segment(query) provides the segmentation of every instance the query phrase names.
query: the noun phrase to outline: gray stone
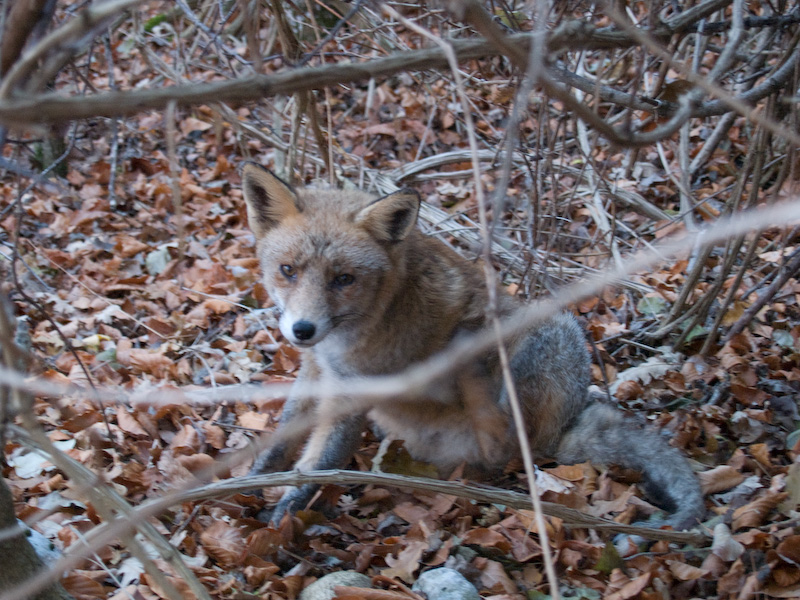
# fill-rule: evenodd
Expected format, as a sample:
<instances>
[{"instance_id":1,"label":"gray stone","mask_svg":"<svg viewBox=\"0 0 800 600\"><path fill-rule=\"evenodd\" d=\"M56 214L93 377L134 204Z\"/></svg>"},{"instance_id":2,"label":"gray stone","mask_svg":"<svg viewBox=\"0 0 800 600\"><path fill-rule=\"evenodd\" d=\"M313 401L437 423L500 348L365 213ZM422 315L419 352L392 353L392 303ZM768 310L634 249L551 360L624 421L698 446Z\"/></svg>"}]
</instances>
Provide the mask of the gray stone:
<instances>
[{"instance_id":1,"label":"gray stone","mask_svg":"<svg viewBox=\"0 0 800 600\"><path fill-rule=\"evenodd\" d=\"M412 590L424 594L429 600L481 600L477 589L457 571L446 567L424 571L413 585Z\"/></svg>"},{"instance_id":2,"label":"gray stone","mask_svg":"<svg viewBox=\"0 0 800 600\"><path fill-rule=\"evenodd\" d=\"M324 576L305 588L300 595L299 600L332 600L336 595L334 589L337 586L348 586L366 588L372 588L371 578L355 571L339 571Z\"/></svg>"}]
</instances>

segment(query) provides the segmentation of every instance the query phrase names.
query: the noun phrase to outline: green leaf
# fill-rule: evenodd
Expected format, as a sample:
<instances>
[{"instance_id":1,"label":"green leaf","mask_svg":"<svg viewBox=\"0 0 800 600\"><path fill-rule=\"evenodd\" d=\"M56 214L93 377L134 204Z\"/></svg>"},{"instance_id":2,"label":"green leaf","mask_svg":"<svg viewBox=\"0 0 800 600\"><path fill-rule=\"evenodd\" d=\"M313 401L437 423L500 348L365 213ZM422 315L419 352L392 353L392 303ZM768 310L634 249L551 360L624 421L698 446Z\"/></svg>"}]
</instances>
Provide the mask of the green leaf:
<instances>
[{"instance_id":1,"label":"green leaf","mask_svg":"<svg viewBox=\"0 0 800 600\"><path fill-rule=\"evenodd\" d=\"M786 515L795 510L800 506L800 463L793 463L789 468L785 481L785 490L788 494L787 499L782 503L778 507L781 512ZM798 434L800 434L800 430L796 430L787 437L787 447L792 448L793 444L790 445L790 437L795 436L795 441Z\"/></svg>"},{"instance_id":2,"label":"green leaf","mask_svg":"<svg viewBox=\"0 0 800 600\"><path fill-rule=\"evenodd\" d=\"M520 23L524 23L528 20L526 14L521 11L515 11L495 10L495 16L507 27L515 30L519 27Z\"/></svg>"},{"instance_id":3,"label":"green leaf","mask_svg":"<svg viewBox=\"0 0 800 600\"><path fill-rule=\"evenodd\" d=\"M688 343L699 337L706 336L708 332L705 327L699 325L695 325L692 329L687 335L686 339L686 343Z\"/></svg>"},{"instance_id":4,"label":"green leaf","mask_svg":"<svg viewBox=\"0 0 800 600\"><path fill-rule=\"evenodd\" d=\"M96 360L99 362L116 362L116 348L110 348L99 352L96 356Z\"/></svg>"},{"instance_id":5,"label":"green leaf","mask_svg":"<svg viewBox=\"0 0 800 600\"><path fill-rule=\"evenodd\" d=\"M794 447L800 439L800 429L796 429L796 430L787 435L786 442L786 447L789 449L795 448ZM792 467L793 466L799 463L793 463Z\"/></svg>"},{"instance_id":6,"label":"green leaf","mask_svg":"<svg viewBox=\"0 0 800 600\"><path fill-rule=\"evenodd\" d=\"M149 33L158 25L167 20L167 16L164 14L159 14L147 20L144 24L144 30Z\"/></svg>"},{"instance_id":7,"label":"green leaf","mask_svg":"<svg viewBox=\"0 0 800 600\"><path fill-rule=\"evenodd\" d=\"M117 47L117 51L122 55L129 55L136 45L136 41L134 37L128 37L121 42Z\"/></svg>"},{"instance_id":8,"label":"green leaf","mask_svg":"<svg viewBox=\"0 0 800 600\"><path fill-rule=\"evenodd\" d=\"M640 299L637 305L637 310L645 316L654 317L664 313L667 309L667 304L663 297L657 296L647 296Z\"/></svg>"},{"instance_id":9,"label":"green leaf","mask_svg":"<svg viewBox=\"0 0 800 600\"><path fill-rule=\"evenodd\" d=\"M153 251L148 254L145 260L147 270L149 274L154 276L159 274L164 271L171 258L169 251L166 245L156 250Z\"/></svg>"},{"instance_id":10,"label":"green leaf","mask_svg":"<svg viewBox=\"0 0 800 600\"><path fill-rule=\"evenodd\" d=\"M773 339L778 346L785 348L794 348L795 344L794 339L790 332L786 330L777 330L777 329L773 331Z\"/></svg>"},{"instance_id":11,"label":"green leaf","mask_svg":"<svg viewBox=\"0 0 800 600\"><path fill-rule=\"evenodd\" d=\"M563 595L564 600L601 600L601 594L596 590L589 588L574 588L575 595Z\"/></svg>"},{"instance_id":12,"label":"green leaf","mask_svg":"<svg viewBox=\"0 0 800 600\"><path fill-rule=\"evenodd\" d=\"M615 568L622 568L624 563L613 543L609 540L606 544L597 563L594 568L606 574L610 574Z\"/></svg>"},{"instance_id":13,"label":"green leaf","mask_svg":"<svg viewBox=\"0 0 800 600\"><path fill-rule=\"evenodd\" d=\"M390 444L389 448L383 457L380 467L383 472L409 476L434 478L438 478L438 470L431 464L413 459L406 449L403 447L402 442L395 440Z\"/></svg>"}]
</instances>

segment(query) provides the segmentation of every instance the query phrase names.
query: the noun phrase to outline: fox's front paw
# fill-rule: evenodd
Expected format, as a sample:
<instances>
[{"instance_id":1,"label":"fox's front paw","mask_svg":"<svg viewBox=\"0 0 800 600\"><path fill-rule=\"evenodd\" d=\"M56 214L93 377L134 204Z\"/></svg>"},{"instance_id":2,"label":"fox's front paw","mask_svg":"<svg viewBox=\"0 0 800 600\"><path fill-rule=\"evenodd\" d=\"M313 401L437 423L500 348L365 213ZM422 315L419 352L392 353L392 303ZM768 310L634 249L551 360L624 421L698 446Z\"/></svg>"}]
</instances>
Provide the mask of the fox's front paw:
<instances>
[{"instance_id":1,"label":"fox's front paw","mask_svg":"<svg viewBox=\"0 0 800 600\"><path fill-rule=\"evenodd\" d=\"M272 523L272 519L273 509L263 508L256 513L255 518L259 521L268 525Z\"/></svg>"},{"instance_id":2,"label":"fox's front paw","mask_svg":"<svg viewBox=\"0 0 800 600\"><path fill-rule=\"evenodd\" d=\"M286 502L286 495L273 510L263 509L258 513L257 518L262 521L277 527L286 515L292 515L299 509L292 500Z\"/></svg>"},{"instance_id":3,"label":"fox's front paw","mask_svg":"<svg viewBox=\"0 0 800 600\"><path fill-rule=\"evenodd\" d=\"M314 495L319 486L312 485L309 485L298 488L292 488L286 491L273 510L263 509L256 515L257 519L263 522L277 526L286 514L293 514L299 510L305 508Z\"/></svg>"}]
</instances>

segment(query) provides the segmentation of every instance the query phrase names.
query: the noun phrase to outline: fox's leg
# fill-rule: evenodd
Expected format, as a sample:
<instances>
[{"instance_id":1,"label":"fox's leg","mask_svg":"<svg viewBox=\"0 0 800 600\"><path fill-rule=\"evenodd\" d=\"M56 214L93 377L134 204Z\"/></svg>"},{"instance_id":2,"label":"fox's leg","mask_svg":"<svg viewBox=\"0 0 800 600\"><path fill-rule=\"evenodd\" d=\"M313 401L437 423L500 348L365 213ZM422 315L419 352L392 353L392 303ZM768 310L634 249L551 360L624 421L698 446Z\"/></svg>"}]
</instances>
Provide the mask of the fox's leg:
<instances>
[{"instance_id":1,"label":"fox's leg","mask_svg":"<svg viewBox=\"0 0 800 600\"><path fill-rule=\"evenodd\" d=\"M312 426L311 420L315 401L290 394L286 401L276 433L282 439L262 452L255 460L248 475L257 475L265 473L288 470L297 455Z\"/></svg>"},{"instance_id":2,"label":"fox's leg","mask_svg":"<svg viewBox=\"0 0 800 600\"><path fill-rule=\"evenodd\" d=\"M489 371L480 365L473 365L463 369L457 377L456 382L459 396L463 404L463 410L470 422L481 457L480 465L476 465L478 474L487 476L500 471L505 467L513 452L514 445L506 443L511 430L508 409L496 401L496 390L494 394Z\"/></svg>"},{"instance_id":3,"label":"fox's leg","mask_svg":"<svg viewBox=\"0 0 800 600\"><path fill-rule=\"evenodd\" d=\"M358 448L365 425L365 416L357 415L327 423L321 423L312 432L302 456L295 466L296 470L301 471L331 469L344 467ZM312 498L320 486L315 484L309 484L289 489L283 496L271 514L269 521L277 524L286 512L292 512L304 508Z\"/></svg>"},{"instance_id":4,"label":"fox's leg","mask_svg":"<svg viewBox=\"0 0 800 600\"><path fill-rule=\"evenodd\" d=\"M297 388L293 387L286 401L276 433L280 440L268 448L257 457L248 474L254 475L285 470L289 468L297 455L304 441L308 436L314 425L313 419L318 399L300 396L296 391ZM311 355L307 355L304 359L294 385L299 385L319 378L319 370Z\"/></svg>"},{"instance_id":5,"label":"fox's leg","mask_svg":"<svg viewBox=\"0 0 800 600\"><path fill-rule=\"evenodd\" d=\"M514 344L510 358L510 368L528 432L532 449L536 454L553 456L561 436L587 404L587 393L590 382L590 363L583 331L571 315L563 313L538 325L527 335ZM508 410L508 392L503 385L500 403Z\"/></svg>"}]
</instances>

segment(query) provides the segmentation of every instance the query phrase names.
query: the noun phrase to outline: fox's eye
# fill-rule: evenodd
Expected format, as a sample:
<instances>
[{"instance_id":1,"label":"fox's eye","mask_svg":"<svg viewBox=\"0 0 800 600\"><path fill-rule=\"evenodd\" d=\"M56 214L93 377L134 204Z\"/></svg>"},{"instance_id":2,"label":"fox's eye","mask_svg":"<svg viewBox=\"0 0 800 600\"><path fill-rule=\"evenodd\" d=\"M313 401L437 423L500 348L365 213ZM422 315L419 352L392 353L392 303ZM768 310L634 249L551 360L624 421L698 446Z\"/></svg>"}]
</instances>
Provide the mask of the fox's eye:
<instances>
[{"instance_id":1,"label":"fox's eye","mask_svg":"<svg viewBox=\"0 0 800 600\"><path fill-rule=\"evenodd\" d=\"M287 264L280 265L280 272L286 277L292 279L296 277L297 273L295 267Z\"/></svg>"},{"instance_id":2,"label":"fox's eye","mask_svg":"<svg viewBox=\"0 0 800 600\"><path fill-rule=\"evenodd\" d=\"M333 281L334 285L341 287L348 286L354 282L354 276L347 274L342 274L335 277Z\"/></svg>"}]
</instances>

